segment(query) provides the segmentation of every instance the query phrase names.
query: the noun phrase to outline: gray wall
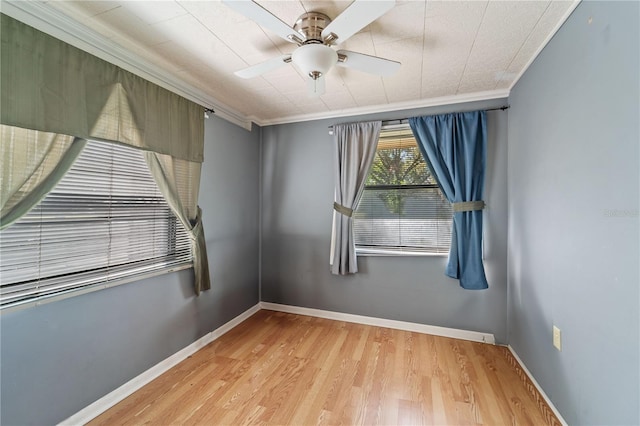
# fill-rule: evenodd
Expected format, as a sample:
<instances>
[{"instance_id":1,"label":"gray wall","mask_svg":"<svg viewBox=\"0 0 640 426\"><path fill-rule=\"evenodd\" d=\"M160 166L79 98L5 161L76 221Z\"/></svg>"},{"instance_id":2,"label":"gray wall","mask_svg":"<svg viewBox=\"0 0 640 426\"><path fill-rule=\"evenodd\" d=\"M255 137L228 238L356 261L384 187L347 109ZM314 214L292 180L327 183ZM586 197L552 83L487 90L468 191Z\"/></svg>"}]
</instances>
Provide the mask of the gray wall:
<instances>
[{"instance_id":1,"label":"gray wall","mask_svg":"<svg viewBox=\"0 0 640 426\"><path fill-rule=\"evenodd\" d=\"M444 276L445 257L359 257L360 274L344 277L330 275L328 264L333 194L333 158L328 126L338 122L402 118L413 115L491 108L506 103L499 100L269 127L249 132L216 118L208 119L200 203L203 208L213 288L197 298L193 296L191 271L184 271L1 315L0 319L2 424L51 424L62 420L259 302L257 280L264 301L493 333L499 342L511 344L563 415L571 424L639 424L639 230L639 45L639 3L583 2L512 91L510 111L489 113L489 142L485 221L485 262L490 289L482 291L461 290L457 282ZM563 352L554 350L551 340L552 323L563 330ZM259 245L258 216L260 208L262 233Z\"/></svg>"},{"instance_id":2,"label":"gray wall","mask_svg":"<svg viewBox=\"0 0 640 426\"><path fill-rule=\"evenodd\" d=\"M640 424L639 409L639 216L639 77L640 3L582 2L512 91L509 121L509 341L569 424ZM563 349L559 353L552 345L552 323L562 329Z\"/></svg>"},{"instance_id":3,"label":"gray wall","mask_svg":"<svg viewBox=\"0 0 640 426\"><path fill-rule=\"evenodd\" d=\"M200 195L212 280L212 289L194 297L191 269L13 312L5 313L0 317L1 349L1 392L2 424L11 425L24 424L45 425L61 421L258 303L258 213L259 127L251 133L215 117L206 121L205 140L205 154Z\"/></svg>"},{"instance_id":4,"label":"gray wall","mask_svg":"<svg viewBox=\"0 0 640 426\"><path fill-rule=\"evenodd\" d=\"M507 112L488 112L488 166L485 192L488 208L485 212L485 263L490 289L481 291L462 290L457 281L444 276L446 257L358 257L360 273L350 276L334 276L329 271L329 258L334 176L332 137L328 135L328 126L340 122L404 118L415 115L482 109L506 104L505 99L476 103L329 120L272 126L263 129L262 150L262 257L261 289L263 301L294 305L390 319L493 333L499 342L506 342L506 325L507 163Z\"/></svg>"}]
</instances>

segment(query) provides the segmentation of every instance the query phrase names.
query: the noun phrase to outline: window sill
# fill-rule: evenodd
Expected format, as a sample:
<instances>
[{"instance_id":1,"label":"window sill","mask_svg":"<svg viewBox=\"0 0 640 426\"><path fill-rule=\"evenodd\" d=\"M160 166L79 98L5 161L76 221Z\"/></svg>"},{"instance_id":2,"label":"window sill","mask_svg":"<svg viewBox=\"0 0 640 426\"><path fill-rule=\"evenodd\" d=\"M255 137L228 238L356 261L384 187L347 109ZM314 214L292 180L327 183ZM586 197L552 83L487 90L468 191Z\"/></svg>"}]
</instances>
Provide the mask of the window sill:
<instances>
[{"instance_id":1,"label":"window sill","mask_svg":"<svg viewBox=\"0 0 640 426\"><path fill-rule=\"evenodd\" d=\"M431 252L409 251L404 251L388 250L380 249L362 248L356 247L356 256L361 257L448 257L448 253L435 253Z\"/></svg>"},{"instance_id":2,"label":"window sill","mask_svg":"<svg viewBox=\"0 0 640 426\"><path fill-rule=\"evenodd\" d=\"M86 287L72 288L68 290L20 302L8 304L0 308L0 315L53 302L101 290L151 278L192 268L194 262L188 261L165 268L156 269L142 273L139 273L121 277L112 281L95 283Z\"/></svg>"}]
</instances>

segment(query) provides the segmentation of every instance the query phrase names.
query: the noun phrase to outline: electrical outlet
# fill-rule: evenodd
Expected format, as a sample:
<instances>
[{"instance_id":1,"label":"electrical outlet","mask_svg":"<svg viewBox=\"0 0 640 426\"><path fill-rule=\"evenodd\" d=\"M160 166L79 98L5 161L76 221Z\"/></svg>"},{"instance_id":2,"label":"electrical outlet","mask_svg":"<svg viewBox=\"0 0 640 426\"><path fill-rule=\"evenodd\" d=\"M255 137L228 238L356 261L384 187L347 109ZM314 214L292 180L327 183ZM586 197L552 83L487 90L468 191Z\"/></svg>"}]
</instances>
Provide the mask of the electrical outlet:
<instances>
[{"instance_id":1,"label":"electrical outlet","mask_svg":"<svg viewBox=\"0 0 640 426\"><path fill-rule=\"evenodd\" d=\"M553 345L560 351L562 351L561 334L561 330L557 327L554 324L553 329Z\"/></svg>"}]
</instances>

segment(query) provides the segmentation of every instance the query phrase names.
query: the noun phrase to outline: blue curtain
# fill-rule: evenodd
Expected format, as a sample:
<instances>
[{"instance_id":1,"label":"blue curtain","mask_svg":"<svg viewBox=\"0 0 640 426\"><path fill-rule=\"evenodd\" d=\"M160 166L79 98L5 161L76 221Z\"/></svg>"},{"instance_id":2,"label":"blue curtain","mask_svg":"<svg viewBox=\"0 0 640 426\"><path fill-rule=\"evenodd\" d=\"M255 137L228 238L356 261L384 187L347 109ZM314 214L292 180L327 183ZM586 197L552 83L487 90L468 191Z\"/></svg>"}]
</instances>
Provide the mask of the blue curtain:
<instances>
[{"instance_id":1,"label":"blue curtain","mask_svg":"<svg viewBox=\"0 0 640 426\"><path fill-rule=\"evenodd\" d=\"M477 208L482 204L486 158L486 118L485 111L477 111L410 118L409 122L422 153L442 191L454 207L452 239L446 275L459 280L462 287L466 289L484 289L488 287L482 260L482 210L455 211ZM463 203L477 201L481 203Z\"/></svg>"}]
</instances>

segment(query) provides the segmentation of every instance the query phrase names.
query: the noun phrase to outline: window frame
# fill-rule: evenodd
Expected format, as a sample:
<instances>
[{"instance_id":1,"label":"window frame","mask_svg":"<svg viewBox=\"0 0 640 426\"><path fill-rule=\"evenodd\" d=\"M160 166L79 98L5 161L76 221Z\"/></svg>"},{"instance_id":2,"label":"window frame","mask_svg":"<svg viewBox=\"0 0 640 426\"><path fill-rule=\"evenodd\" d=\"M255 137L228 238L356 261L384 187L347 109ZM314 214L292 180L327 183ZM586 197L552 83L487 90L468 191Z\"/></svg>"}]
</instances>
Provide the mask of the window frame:
<instances>
[{"instance_id":1,"label":"window frame","mask_svg":"<svg viewBox=\"0 0 640 426\"><path fill-rule=\"evenodd\" d=\"M27 279L1 285L23 287L26 292L32 291L37 292L39 287L47 289L44 293L10 302L0 306L0 315L5 313L41 305L68 298L184 270L193 268L193 254L190 248L188 257L184 249L184 244L190 238L160 192L159 194L171 215L157 218L167 222L167 235L159 244L167 244L167 255L160 257L141 258L117 264L98 266L89 263L86 269L78 270L64 274L57 274ZM79 205L96 201L96 194L92 194L90 190L77 197L81 201ZM113 251L115 255L135 256L138 252L134 245L129 245L126 250ZM48 195L40 202L25 217L31 213L42 214L40 205L46 202L51 193L56 198L56 185ZM133 204L144 200L144 196L141 192L138 196L125 196L129 210ZM111 222L115 224L118 220L118 216L109 216L108 233L116 238L118 234L112 234ZM73 200L67 199L64 211L73 211ZM31 219L22 226L42 226L43 221L35 222ZM2 233L20 224L22 218L2 231ZM153 237L147 238L138 241L156 244ZM86 149L90 143L106 144L111 142L89 140ZM89 172L97 173L105 165L101 164ZM135 224L136 216L131 215L126 222ZM134 148L116 144L121 148L141 152ZM68 222L68 226L74 226L80 218ZM64 223L65 219L61 217L52 224ZM122 196L109 195L109 200L115 200ZM109 172L112 180L114 169L110 167ZM38 239L36 247L40 248L42 240ZM7 242L19 242L19 239L12 239ZM104 255L111 256L113 252L107 251ZM148 213L143 209L141 217ZM60 260L61 264L71 257ZM149 176L156 186L153 176ZM24 245L16 247L18 251ZM128 179L136 179L131 175ZM113 160L118 161L114 154ZM176 246L180 240L180 247Z\"/></svg>"},{"instance_id":2,"label":"window frame","mask_svg":"<svg viewBox=\"0 0 640 426\"><path fill-rule=\"evenodd\" d=\"M379 246L366 246L355 244L356 256L360 257L448 257L450 251L440 252L406 249L399 247L396 249L383 248ZM363 190L390 190L413 189L437 189L442 193L440 186L436 183L431 184L417 184L399 185L395 184L381 185L365 185ZM383 126L379 138L382 138L385 131L394 131L410 129L409 124L395 124L387 126ZM428 169L429 163L423 158ZM371 172L371 168L367 174L367 180ZM376 156L379 148L376 146ZM353 211L356 212L358 205ZM421 157L422 152L419 150ZM453 219L453 211L452 213L452 221Z\"/></svg>"}]
</instances>

